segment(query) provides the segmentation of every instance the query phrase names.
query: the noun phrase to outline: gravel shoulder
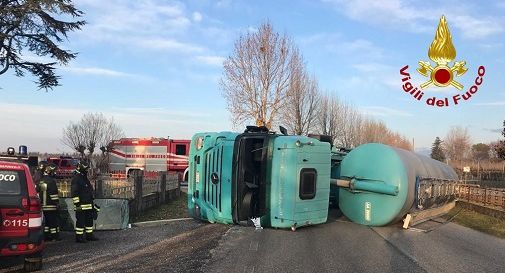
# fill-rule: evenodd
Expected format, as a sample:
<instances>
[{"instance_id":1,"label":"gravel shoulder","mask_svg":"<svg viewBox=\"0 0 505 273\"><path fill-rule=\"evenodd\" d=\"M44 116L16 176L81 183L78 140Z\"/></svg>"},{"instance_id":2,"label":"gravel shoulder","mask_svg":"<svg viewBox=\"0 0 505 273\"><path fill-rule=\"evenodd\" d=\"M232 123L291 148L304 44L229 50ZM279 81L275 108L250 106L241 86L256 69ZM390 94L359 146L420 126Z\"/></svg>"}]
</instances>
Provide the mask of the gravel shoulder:
<instances>
[{"instance_id":1,"label":"gravel shoulder","mask_svg":"<svg viewBox=\"0 0 505 273\"><path fill-rule=\"evenodd\" d=\"M95 233L101 241L82 244L76 244L72 233L68 232L62 233L63 241L48 243L45 253L43 270L39 272L80 272L84 273L89 272L197 272L210 256L210 251L229 227L222 225L212 225L193 220L189 221L171 222L167 224L154 227L146 227L117 231L105 231ZM17 265L10 265L6 268L0 269L0 272L22 272L22 264Z\"/></svg>"}]
</instances>

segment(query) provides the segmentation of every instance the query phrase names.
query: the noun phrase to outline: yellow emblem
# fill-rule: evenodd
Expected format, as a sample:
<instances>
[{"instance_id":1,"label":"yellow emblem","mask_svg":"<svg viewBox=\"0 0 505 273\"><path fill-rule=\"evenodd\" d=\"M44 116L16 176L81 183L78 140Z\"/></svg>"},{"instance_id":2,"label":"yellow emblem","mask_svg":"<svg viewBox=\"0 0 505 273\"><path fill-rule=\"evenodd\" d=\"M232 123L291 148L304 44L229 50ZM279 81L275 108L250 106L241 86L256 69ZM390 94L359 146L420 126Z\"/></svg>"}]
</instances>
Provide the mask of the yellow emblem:
<instances>
[{"instance_id":1,"label":"yellow emblem","mask_svg":"<svg viewBox=\"0 0 505 273\"><path fill-rule=\"evenodd\" d=\"M464 89L461 83L454 80L454 77L458 77L466 73L468 69L465 66L467 61L456 61L451 68L448 64L456 58L456 51L452 42L452 38L444 15L442 16L439 23L434 39L428 51L428 55L431 60L437 64L435 67L432 67L430 62L423 61L419 61L419 67L417 70L420 74L426 77L430 77L430 80L420 85L423 89L433 84L439 87L444 87L451 85L460 90Z\"/></svg>"}]
</instances>

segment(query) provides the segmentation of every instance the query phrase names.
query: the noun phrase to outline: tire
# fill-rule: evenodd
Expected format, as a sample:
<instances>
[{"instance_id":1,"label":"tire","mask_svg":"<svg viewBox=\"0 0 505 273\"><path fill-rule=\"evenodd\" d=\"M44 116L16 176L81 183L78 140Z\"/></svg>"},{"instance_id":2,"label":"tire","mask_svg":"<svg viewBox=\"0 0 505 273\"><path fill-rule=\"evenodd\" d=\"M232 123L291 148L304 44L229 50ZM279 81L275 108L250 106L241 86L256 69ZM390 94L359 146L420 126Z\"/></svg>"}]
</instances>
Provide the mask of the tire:
<instances>
[{"instance_id":1,"label":"tire","mask_svg":"<svg viewBox=\"0 0 505 273\"><path fill-rule=\"evenodd\" d=\"M26 272L30 272L37 271L41 270L42 266L42 260L36 261L26 261L25 259L24 265L24 269Z\"/></svg>"},{"instance_id":2,"label":"tire","mask_svg":"<svg viewBox=\"0 0 505 273\"><path fill-rule=\"evenodd\" d=\"M34 254L25 258L24 265L24 270L27 272L31 272L41 270L42 266L42 257L41 253L36 253L38 254Z\"/></svg>"}]
</instances>

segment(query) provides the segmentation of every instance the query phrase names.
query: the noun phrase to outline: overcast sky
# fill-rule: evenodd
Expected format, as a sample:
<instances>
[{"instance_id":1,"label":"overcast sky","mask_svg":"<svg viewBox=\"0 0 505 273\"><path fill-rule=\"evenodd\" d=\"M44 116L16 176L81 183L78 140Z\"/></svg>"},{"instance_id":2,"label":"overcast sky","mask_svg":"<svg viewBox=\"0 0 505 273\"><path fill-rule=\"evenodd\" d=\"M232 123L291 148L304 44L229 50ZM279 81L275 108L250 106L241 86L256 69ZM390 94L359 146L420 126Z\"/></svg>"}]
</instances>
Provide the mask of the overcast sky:
<instances>
[{"instance_id":1,"label":"overcast sky","mask_svg":"<svg viewBox=\"0 0 505 273\"><path fill-rule=\"evenodd\" d=\"M500 138L499 129L505 117L505 54L505 5L503 1L433 1L371 0L349 1L330 0L320 1L166 1L144 0L129 1L113 0L75 0L76 6L85 12L84 19L89 23L79 32L71 34L64 47L80 53L68 66L58 68L62 85L49 92L37 91L32 77L18 78L11 74L0 76L0 151L10 146L28 145L31 150L52 152L69 150L60 141L63 127L87 112L102 112L118 121L129 137L168 136L178 138L190 138L195 132L233 130L218 83L222 73L222 61L232 53L234 41L242 34L255 31L262 22L269 20L277 31L288 34L301 50L310 72L318 78L323 89L336 94L343 100L353 104L365 113L383 121L391 128L415 139L416 148L429 147L437 135L443 137L451 126L467 127L474 142L488 142ZM418 61L429 61L427 53L442 13L446 16L457 53L456 60L467 61L468 73L456 79L468 89L475 78L480 64L486 68L483 84L470 100L445 109L434 108L414 100L402 90L399 70L406 64L416 86L427 80L415 71ZM450 97L464 92L451 88L426 88L424 97ZM28 58L38 58L27 52Z\"/></svg>"}]
</instances>

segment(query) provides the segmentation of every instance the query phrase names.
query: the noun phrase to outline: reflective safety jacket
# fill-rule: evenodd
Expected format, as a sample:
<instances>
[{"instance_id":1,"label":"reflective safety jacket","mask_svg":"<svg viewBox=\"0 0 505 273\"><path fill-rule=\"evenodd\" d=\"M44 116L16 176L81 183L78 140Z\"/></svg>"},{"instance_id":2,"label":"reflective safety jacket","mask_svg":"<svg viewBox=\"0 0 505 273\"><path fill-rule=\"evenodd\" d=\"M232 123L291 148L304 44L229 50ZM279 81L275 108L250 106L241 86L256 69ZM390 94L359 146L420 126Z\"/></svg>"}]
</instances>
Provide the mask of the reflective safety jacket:
<instances>
[{"instance_id":1,"label":"reflective safety jacket","mask_svg":"<svg viewBox=\"0 0 505 273\"><path fill-rule=\"evenodd\" d=\"M44 191L40 190L39 192L39 196L41 200L42 204L42 210L45 211L56 211L59 203L58 189L56 183L55 179L53 177L46 175L44 175L40 180L38 185L39 185L38 189L42 189L41 185L44 183L46 184L46 190Z\"/></svg>"},{"instance_id":2,"label":"reflective safety jacket","mask_svg":"<svg viewBox=\"0 0 505 273\"><path fill-rule=\"evenodd\" d=\"M93 188L86 174L81 174L83 173L76 172L71 182L71 194L76 210L89 210L93 209Z\"/></svg>"}]
</instances>

